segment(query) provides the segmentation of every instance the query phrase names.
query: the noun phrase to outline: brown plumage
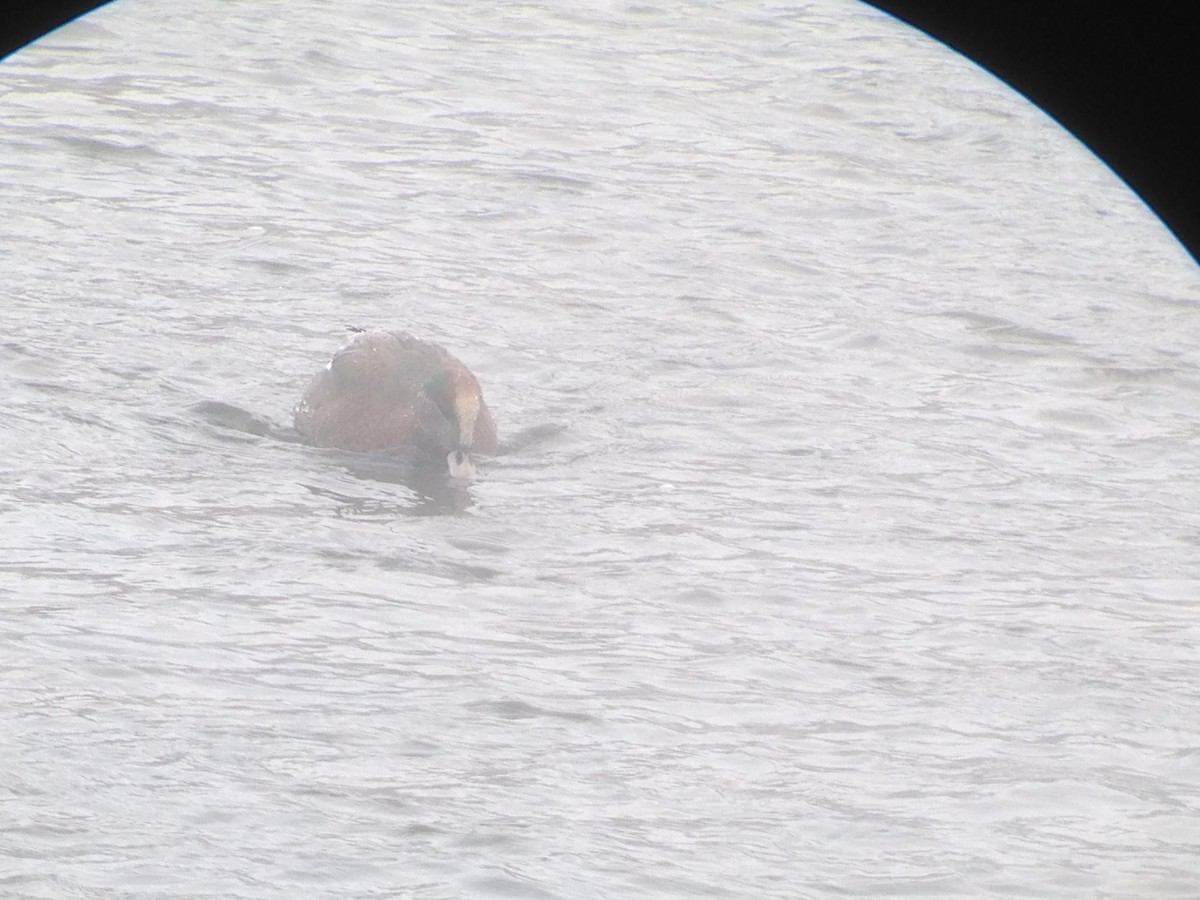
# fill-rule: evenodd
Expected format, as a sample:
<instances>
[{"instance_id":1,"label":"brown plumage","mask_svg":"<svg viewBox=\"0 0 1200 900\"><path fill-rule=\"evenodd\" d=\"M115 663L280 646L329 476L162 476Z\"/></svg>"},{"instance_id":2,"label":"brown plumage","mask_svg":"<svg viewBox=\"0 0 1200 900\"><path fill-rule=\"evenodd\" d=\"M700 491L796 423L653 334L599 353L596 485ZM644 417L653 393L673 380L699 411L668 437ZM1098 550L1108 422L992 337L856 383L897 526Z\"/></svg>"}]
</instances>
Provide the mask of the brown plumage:
<instances>
[{"instance_id":1,"label":"brown plumage","mask_svg":"<svg viewBox=\"0 0 1200 900\"><path fill-rule=\"evenodd\" d=\"M494 421L482 397L478 381L465 365L437 344L423 341L403 332L371 331L360 334L336 354L326 368L315 376L295 410L295 426L300 435L317 446L356 450L372 450L412 445L446 460L450 474L463 479L474 475L471 453L495 454L498 443Z\"/></svg>"}]
</instances>

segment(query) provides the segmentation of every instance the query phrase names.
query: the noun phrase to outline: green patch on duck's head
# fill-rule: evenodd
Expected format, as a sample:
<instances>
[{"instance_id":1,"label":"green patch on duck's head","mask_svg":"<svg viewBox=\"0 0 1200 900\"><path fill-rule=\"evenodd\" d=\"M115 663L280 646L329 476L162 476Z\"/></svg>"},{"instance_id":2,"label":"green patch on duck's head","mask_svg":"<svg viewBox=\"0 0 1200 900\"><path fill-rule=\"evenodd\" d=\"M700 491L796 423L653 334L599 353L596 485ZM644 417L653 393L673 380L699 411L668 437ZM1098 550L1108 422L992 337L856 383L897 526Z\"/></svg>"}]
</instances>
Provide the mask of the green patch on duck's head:
<instances>
[{"instance_id":1,"label":"green patch on duck's head","mask_svg":"<svg viewBox=\"0 0 1200 900\"><path fill-rule=\"evenodd\" d=\"M423 386L422 391L434 404L445 419L453 427L459 448L469 449L473 445L474 428L480 405L477 386L469 375L464 376L451 369L443 369L429 378Z\"/></svg>"},{"instance_id":2,"label":"green patch on duck's head","mask_svg":"<svg viewBox=\"0 0 1200 900\"><path fill-rule=\"evenodd\" d=\"M456 391L452 373L445 369L436 373L425 382L422 388L423 393L431 400L446 419L452 422L457 422L456 397Z\"/></svg>"}]
</instances>

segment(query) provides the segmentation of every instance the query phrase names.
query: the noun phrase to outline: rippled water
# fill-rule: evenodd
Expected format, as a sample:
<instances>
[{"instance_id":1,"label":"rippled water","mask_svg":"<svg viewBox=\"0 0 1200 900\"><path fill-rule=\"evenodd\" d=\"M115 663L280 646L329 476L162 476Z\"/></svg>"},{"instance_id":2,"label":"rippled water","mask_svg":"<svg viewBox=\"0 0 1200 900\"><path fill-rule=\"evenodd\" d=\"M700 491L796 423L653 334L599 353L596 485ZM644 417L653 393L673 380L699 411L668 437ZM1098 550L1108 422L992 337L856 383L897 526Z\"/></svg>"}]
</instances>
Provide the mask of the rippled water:
<instances>
[{"instance_id":1,"label":"rippled water","mask_svg":"<svg viewBox=\"0 0 1200 900\"><path fill-rule=\"evenodd\" d=\"M961 59L866 6L827 1L799 7L614 4L569 13L552 4L225 3L221 11L121 0L0 64L0 255L4 262L0 531L0 895L19 897L1195 897L1200 890L1200 693L1196 687L1200 570L1200 277L1182 249L1110 172L1036 110ZM510 445L465 497L404 483L383 459L315 450L286 439L291 406L350 324L398 327L443 342L475 369Z\"/></svg>"}]
</instances>

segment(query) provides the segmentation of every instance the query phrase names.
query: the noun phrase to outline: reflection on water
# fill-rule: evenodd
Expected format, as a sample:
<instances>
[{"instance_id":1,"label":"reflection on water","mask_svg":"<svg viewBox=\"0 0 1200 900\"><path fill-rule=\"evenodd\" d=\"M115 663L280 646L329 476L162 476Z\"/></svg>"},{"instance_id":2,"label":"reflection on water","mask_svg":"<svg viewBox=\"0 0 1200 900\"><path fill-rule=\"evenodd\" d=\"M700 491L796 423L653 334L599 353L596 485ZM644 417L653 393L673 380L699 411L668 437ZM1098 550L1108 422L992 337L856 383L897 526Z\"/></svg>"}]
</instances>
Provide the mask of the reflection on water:
<instances>
[{"instance_id":1,"label":"reflection on water","mask_svg":"<svg viewBox=\"0 0 1200 900\"><path fill-rule=\"evenodd\" d=\"M448 476L443 460L432 458L412 447L398 447L380 451L360 452L313 448L312 452L356 478L406 487L414 495L411 503L401 504L393 500L378 502L359 497L337 497L334 492L314 487L312 492L333 498L347 514L394 515L439 515L463 513L472 507L471 486ZM214 429L211 433L221 440L238 440L237 435L303 443L293 427L278 425L249 411L221 401L203 401L192 406L191 411ZM529 456L535 465L537 449L566 431L566 425L545 423L518 430L501 443L497 457ZM479 477L485 478L491 459L480 456Z\"/></svg>"},{"instance_id":2,"label":"reflection on water","mask_svg":"<svg viewBox=\"0 0 1200 900\"><path fill-rule=\"evenodd\" d=\"M332 499L338 504L339 515L436 515L462 513L471 507L470 487L449 477L443 461L431 458L411 447L398 447L383 451L360 452L313 448L312 452L356 478L405 487L414 495L409 503L359 497L339 496L332 490L310 487L313 493ZM248 411L220 401L206 401L192 406L192 411L209 424L225 431L298 443L302 441L294 428L278 426Z\"/></svg>"},{"instance_id":3,"label":"reflection on water","mask_svg":"<svg viewBox=\"0 0 1200 900\"><path fill-rule=\"evenodd\" d=\"M192 406L190 410L207 423L219 429L212 431L213 435L231 439L228 431L257 437L271 437L279 440L296 441L301 440L293 428L279 426L249 411L221 401L203 401Z\"/></svg>"}]
</instances>

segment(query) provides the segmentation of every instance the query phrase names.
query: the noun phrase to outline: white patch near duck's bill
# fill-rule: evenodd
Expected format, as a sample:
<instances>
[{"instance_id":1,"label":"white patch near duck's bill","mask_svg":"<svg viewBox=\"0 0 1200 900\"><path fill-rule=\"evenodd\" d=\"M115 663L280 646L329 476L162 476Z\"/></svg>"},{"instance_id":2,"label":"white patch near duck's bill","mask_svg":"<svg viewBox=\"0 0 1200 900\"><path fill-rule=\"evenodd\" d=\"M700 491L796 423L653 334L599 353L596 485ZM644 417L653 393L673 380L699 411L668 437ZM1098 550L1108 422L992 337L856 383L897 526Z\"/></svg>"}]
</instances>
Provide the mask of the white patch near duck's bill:
<instances>
[{"instance_id":1,"label":"white patch near duck's bill","mask_svg":"<svg viewBox=\"0 0 1200 900\"><path fill-rule=\"evenodd\" d=\"M469 456L461 451L456 450L450 452L447 456L447 461L450 477L462 481L470 481L474 479L475 473L475 468Z\"/></svg>"}]
</instances>

